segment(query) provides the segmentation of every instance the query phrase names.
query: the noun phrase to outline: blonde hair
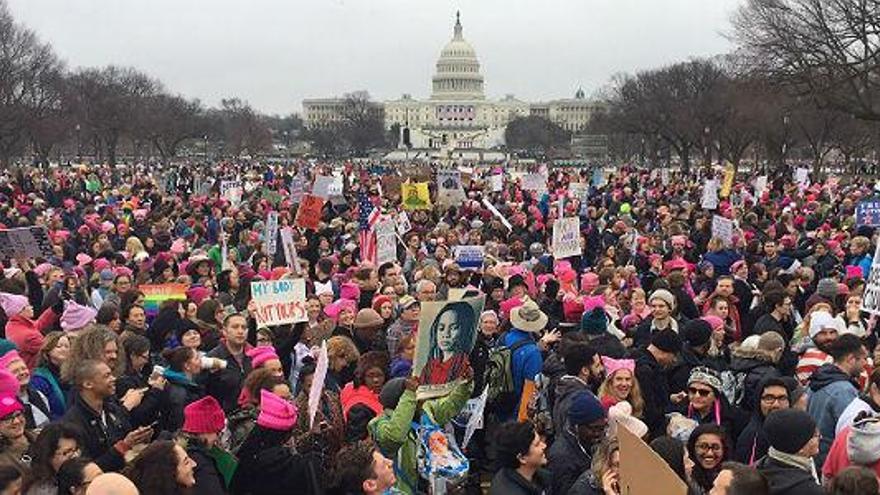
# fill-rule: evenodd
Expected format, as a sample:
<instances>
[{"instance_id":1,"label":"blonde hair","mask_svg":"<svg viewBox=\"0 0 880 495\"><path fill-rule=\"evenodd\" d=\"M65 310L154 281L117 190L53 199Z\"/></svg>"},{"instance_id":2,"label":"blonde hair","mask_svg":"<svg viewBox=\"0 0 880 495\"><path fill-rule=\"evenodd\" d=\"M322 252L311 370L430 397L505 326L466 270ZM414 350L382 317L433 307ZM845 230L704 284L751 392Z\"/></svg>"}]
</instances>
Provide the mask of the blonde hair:
<instances>
[{"instance_id":1,"label":"blonde hair","mask_svg":"<svg viewBox=\"0 0 880 495\"><path fill-rule=\"evenodd\" d=\"M630 372L632 379L632 387L626 401L629 402L632 407L632 417L641 418L643 413L645 404L642 395L638 381L635 376L634 372ZM600 398L608 396L614 396L611 392L611 381L616 373L607 374L598 390L598 395Z\"/></svg>"},{"instance_id":2,"label":"blonde hair","mask_svg":"<svg viewBox=\"0 0 880 495\"><path fill-rule=\"evenodd\" d=\"M611 468L611 459L613 454L619 451L619 443L617 438L609 438L604 439L600 444L592 460L591 469L597 480L602 480L604 476Z\"/></svg>"},{"instance_id":3,"label":"blonde hair","mask_svg":"<svg viewBox=\"0 0 880 495\"><path fill-rule=\"evenodd\" d=\"M327 341L328 358L333 359L331 358L341 357L345 359L346 363L350 364L359 360L360 354L352 340L344 336L332 336Z\"/></svg>"},{"instance_id":4,"label":"blonde hair","mask_svg":"<svg viewBox=\"0 0 880 495\"><path fill-rule=\"evenodd\" d=\"M143 244L140 239L134 236L130 236L126 241L125 249L133 259L135 255L141 252L145 252L146 250Z\"/></svg>"},{"instance_id":5,"label":"blonde hair","mask_svg":"<svg viewBox=\"0 0 880 495\"><path fill-rule=\"evenodd\" d=\"M711 252L716 252L721 251L724 247L724 243L722 239L718 237L712 237L708 242L707 246L707 250Z\"/></svg>"}]
</instances>

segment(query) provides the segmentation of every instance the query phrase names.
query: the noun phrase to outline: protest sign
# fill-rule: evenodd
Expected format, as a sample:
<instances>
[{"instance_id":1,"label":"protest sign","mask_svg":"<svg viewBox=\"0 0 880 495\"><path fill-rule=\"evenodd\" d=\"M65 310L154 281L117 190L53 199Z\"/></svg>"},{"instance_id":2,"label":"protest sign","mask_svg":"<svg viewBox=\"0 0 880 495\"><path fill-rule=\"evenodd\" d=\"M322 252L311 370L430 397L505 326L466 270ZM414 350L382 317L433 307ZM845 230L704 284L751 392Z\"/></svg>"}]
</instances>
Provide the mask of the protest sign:
<instances>
[{"instance_id":1,"label":"protest sign","mask_svg":"<svg viewBox=\"0 0 880 495\"><path fill-rule=\"evenodd\" d=\"M448 205L455 205L465 201L466 197L461 184L461 172L457 170L446 169L437 171L437 199L438 203Z\"/></svg>"},{"instance_id":2,"label":"protest sign","mask_svg":"<svg viewBox=\"0 0 880 495\"><path fill-rule=\"evenodd\" d=\"M182 301L187 299L186 293L187 287L185 284L170 283L168 284L155 284L139 285L138 290L144 294L144 303L143 303L145 314L150 317L157 315L161 306L165 301L172 300L180 300Z\"/></svg>"},{"instance_id":3,"label":"protest sign","mask_svg":"<svg viewBox=\"0 0 880 495\"><path fill-rule=\"evenodd\" d=\"M397 245L396 226L394 220L388 218L384 218L375 224L376 242L376 263L379 265L392 262L397 259Z\"/></svg>"},{"instance_id":4,"label":"protest sign","mask_svg":"<svg viewBox=\"0 0 880 495\"><path fill-rule=\"evenodd\" d=\"M409 232L413 228L407 214L405 211L400 211L397 217L397 233L402 236Z\"/></svg>"},{"instance_id":5,"label":"protest sign","mask_svg":"<svg viewBox=\"0 0 880 495\"><path fill-rule=\"evenodd\" d=\"M489 176L490 188L491 192L499 192L503 190L503 175L499 174L494 174Z\"/></svg>"},{"instance_id":6,"label":"protest sign","mask_svg":"<svg viewBox=\"0 0 880 495\"><path fill-rule=\"evenodd\" d=\"M278 225L278 219L279 217L278 212L273 211L268 213L266 220L266 223L264 231L264 240L266 251L266 253L270 260L273 258L276 252Z\"/></svg>"},{"instance_id":7,"label":"protest sign","mask_svg":"<svg viewBox=\"0 0 880 495\"><path fill-rule=\"evenodd\" d=\"M468 400L459 415L453 420L456 425L465 428L465 432L462 442L462 449L466 448L475 430L483 428L484 411L488 396L488 384L479 397Z\"/></svg>"},{"instance_id":8,"label":"protest sign","mask_svg":"<svg viewBox=\"0 0 880 495\"><path fill-rule=\"evenodd\" d=\"M311 387L309 391L308 402L309 423L310 429L314 427L314 422L324 388L329 362L326 340L322 342L317 358L315 370Z\"/></svg>"},{"instance_id":9,"label":"protest sign","mask_svg":"<svg viewBox=\"0 0 880 495\"><path fill-rule=\"evenodd\" d=\"M880 316L880 244L879 242L873 258L871 269L867 277L862 300L861 310L872 315Z\"/></svg>"},{"instance_id":10,"label":"protest sign","mask_svg":"<svg viewBox=\"0 0 880 495\"><path fill-rule=\"evenodd\" d=\"M873 227L880 226L880 198L876 197L871 198L866 198L858 203L856 209L856 226L868 226Z\"/></svg>"},{"instance_id":11,"label":"protest sign","mask_svg":"<svg viewBox=\"0 0 880 495\"><path fill-rule=\"evenodd\" d=\"M312 194L326 201L331 197L331 189L335 180L333 176L317 175L314 181L312 189Z\"/></svg>"},{"instance_id":12,"label":"protest sign","mask_svg":"<svg viewBox=\"0 0 880 495\"><path fill-rule=\"evenodd\" d=\"M728 163L725 167L723 180L720 195L721 198L725 198L729 197L733 186L735 175L735 169L732 164Z\"/></svg>"},{"instance_id":13,"label":"protest sign","mask_svg":"<svg viewBox=\"0 0 880 495\"><path fill-rule=\"evenodd\" d=\"M319 197L309 194L304 194L301 203L298 208L295 222L298 227L317 230L320 223L324 204L324 200Z\"/></svg>"},{"instance_id":14,"label":"protest sign","mask_svg":"<svg viewBox=\"0 0 880 495\"><path fill-rule=\"evenodd\" d=\"M300 270L298 256L292 234L292 230L290 227L281 229L281 236L282 246L286 262L288 266L295 274L300 275Z\"/></svg>"},{"instance_id":15,"label":"protest sign","mask_svg":"<svg viewBox=\"0 0 880 495\"><path fill-rule=\"evenodd\" d=\"M241 182L238 180L229 180L225 181L221 181L221 196L228 201L234 206L238 205L241 201L243 191Z\"/></svg>"},{"instance_id":16,"label":"protest sign","mask_svg":"<svg viewBox=\"0 0 880 495\"><path fill-rule=\"evenodd\" d=\"M290 199L293 204L300 204L305 188L304 179L298 175L297 175L292 178L289 191L290 193Z\"/></svg>"},{"instance_id":17,"label":"protest sign","mask_svg":"<svg viewBox=\"0 0 880 495\"><path fill-rule=\"evenodd\" d=\"M475 344L478 318L482 311L485 300L483 296L456 301L434 301L422 303L418 331L416 350L413 366L413 374L419 377L419 386L416 399L420 400L447 395L455 386L464 381L463 373L469 366L469 354Z\"/></svg>"},{"instance_id":18,"label":"protest sign","mask_svg":"<svg viewBox=\"0 0 880 495\"><path fill-rule=\"evenodd\" d=\"M463 269L478 269L482 268L484 260L484 246L480 245L460 245L454 247L454 254L456 263Z\"/></svg>"},{"instance_id":19,"label":"protest sign","mask_svg":"<svg viewBox=\"0 0 880 495\"><path fill-rule=\"evenodd\" d=\"M661 457L640 439L626 429L622 427L617 428L620 453L619 494L643 494L686 495L688 491L686 485Z\"/></svg>"},{"instance_id":20,"label":"protest sign","mask_svg":"<svg viewBox=\"0 0 880 495\"><path fill-rule=\"evenodd\" d=\"M502 223L508 230L512 231L512 225L500 212L500 211L485 198L483 198L483 203Z\"/></svg>"},{"instance_id":21,"label":"protest sign","mask_svg":"<svg viewBox=\"0 0 880 495\"><path fill-rule=\"evenodd\" d=\"M797 168L795 171L794 180L798 185L799 189L803 191L809 186L809 169L805 168Z\"/></svg>"},{"instance_id":22,"label":"protest sign","mask_svg":"<svg viewBox=\"0 0 880 495\"><path fill-rule=\"evenodd\" d=\"M541 174L535 173L530 173L522 176L522 189L528 191L542 192L546 190L546 176Z\"/></svg>"},{"instance_id":23,"label":"protest sign","mask_svg":"<svg viewBox=\"0 0 880 495\"><path fill-rule=\"evenodd\" d=\"M661 182L663 186L668 186L670 182L670 174L669 169L664 167L663 169L662 167L660 174Z\"/></svg>"},{"instance_id":24,"label":"protest sign","mask_svg":"<svg viewBox=\"0 0 880 495\"><path fill-rule=\"evenodd\" d=\"M308 321L305 304L305 280L301 278L287 279L251 282L252 299L256 307L252 314L256 319L258 326L271 326Z\"/></svg>"},{"instance_id":25,"label":"protest sign","mask_svg":"<svg viewBox=\"0 0 880 495\"><path fill-rule=\"evenodd\" d=\"M759 176L755 178L754 186L754 190L756 199L760 199L760 198L767 189L768 183L768 178L765 174L765 176Z\"/></svg>"},{"instance_id":26,"label":"protest sign","mask_svg":"<svg viewBox=\"0 0 880 495\"><path fill-rule=\"evenodd\" d=\"M713 215L712 226L712 237L717 237L721 239L726 247L731 247L733 239L734 226L734 222L731 220L722 216L717 215Z\"/></svg>"},{"instance_id":27,"label":"protest sign","mask_svg":"<svg viewBox=\"0 0 880 495\"><path fill-rule=\"evenodd\" d=\"M606 182L604 171L600 167L593 170L591 181L591 185L596 188L600 188L604 186Z\"/></svg>"},{"instance_id":28,"label":"protest sign","mask_svg":"<svg viewBox=\"0 0 880 495\"><path fill-rule=\"evenodd\" d=\"M552 240L553 256L558 259L574 256L581 255L582 253L580 245L580 217L558 218L553 224L553 236Z\"/></svg>"},{"instance_id":29,"label":"protest sign","mask_svg":"<svg viewBox=\"0 0 880 495\"><path fill-rule=\"evenodd\" d=\"M718 198L717 194L718 186L718 181L715 179L706 179L702 191L701 205L703 209L707 209L712 210L718 208Z\"/></svg>"},{"instance_id":30,"label":"protest sign","mask_svg":"<svg viewBox=\"0 0 880 495\"><path fill-rule=\"evenodd\" d=\"M34 226L0 230L0 255L7 260L17 258L48 258L53 256L52 245L49 239L47 229L41 226Z\"/></svg>"},{"instance_id":31,"label":"protest sign","mask_svg":"<svg viewBox=\"0 0 880 495\"><path fill-rule=\"evenodd\" d=\"M401 192L403 200L403 205L405 209L413 210L426 209L431 209L430 195L429 191L428 184L424 182L406 182L401 185Z\"/></svg>"}]
</instances>

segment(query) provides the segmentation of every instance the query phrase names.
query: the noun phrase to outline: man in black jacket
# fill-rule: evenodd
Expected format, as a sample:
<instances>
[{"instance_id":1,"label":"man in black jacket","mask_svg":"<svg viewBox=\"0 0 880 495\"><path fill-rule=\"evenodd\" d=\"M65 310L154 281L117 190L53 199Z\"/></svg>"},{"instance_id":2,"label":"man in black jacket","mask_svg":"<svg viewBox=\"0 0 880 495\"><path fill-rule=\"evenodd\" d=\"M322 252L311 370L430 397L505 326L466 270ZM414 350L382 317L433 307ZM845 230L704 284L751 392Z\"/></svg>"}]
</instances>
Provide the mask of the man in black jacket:
<instances>
[{"instance_id":1,"label":"man in black jacket","mask_svg":"<svg viewBox=\"0 0 880 495\"><path fill-rule=\"evenodd\" d=\"M553 475L552 493L559 493L566 494L581 474L591 466L593 449L604 437L607 429L608 422L606 412L599 400L590 390L583 390L575 393L571 400L565 430L557 433L552 446L547 453L548 465Z\"/></svg>"},{"instance_id":2,"label":"man in black jacket","mask_svg":"<svg viewBox=\"0 0 880 495\"><path fill-rule=\"evenodd\" d=\"M113 400L115 389L115 379L109 366L101 362L93 360L85 360L76 365L73 377L77 392L63 420L79 427L84 434L83 455L91 458L105 471L120 471L125 465L124 454L134 446L149 441L154 431L148 426L132 430L127 411Z\"/></svg>"},{"instance_id":3,"label":"man in black jacket","mask_svg":"<svg viewBox=\"0 0 880 495\"><path fill-rule=\"evenodd\" d=\"M240 393L243 381L252 369L251 359L244 353L248 328L246 318L240 314L233 314L226 317L223 323L223 341L208 353L208 357L218 358L226 362L226 367L218 371L206 371L202 373L201 378L205 385L208 394L218 400L226 413L230 413L238 407L237 399Z\"/></svg>"},{"instance_id":4,"label":"man in black jacket","mask_svg":"<svg viewBox=\"0 0 880 495\"><path fill-rule=\"evenodd\" d=\"M642 392L645 404L644 419L653 437L665 436L666 413L671 412L673 399L670 395L666 369L674 364L682 348L682 342L676 331L669 329L654 333L650 345L646 348L635 351L633 357L636 361L636 369L635 374ZM682 393L675 398L680 402L685 398L686 394Z\"/></svg>"}]
</instances>

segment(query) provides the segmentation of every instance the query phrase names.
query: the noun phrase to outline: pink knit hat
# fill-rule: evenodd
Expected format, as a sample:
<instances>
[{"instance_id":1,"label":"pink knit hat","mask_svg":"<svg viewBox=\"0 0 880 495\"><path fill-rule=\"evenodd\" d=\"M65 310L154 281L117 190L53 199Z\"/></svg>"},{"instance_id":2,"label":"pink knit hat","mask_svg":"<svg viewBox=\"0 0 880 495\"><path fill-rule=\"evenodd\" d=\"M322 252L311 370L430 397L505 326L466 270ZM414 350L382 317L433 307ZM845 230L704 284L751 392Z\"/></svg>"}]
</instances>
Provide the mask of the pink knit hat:
<instances>
[{"instance_id":1,"label":"pink knit hat","mask_svg":"<svg viewBox=\"0 0 880 495\"><path fill-rule=\"evenodd\" d=\"M187 405L184 409L184 423L181 430L185 432L198 434L201 433L218 433L224 429L226 419L223 411L220 405L214 397L207 396Z\"/></svg>"},{"instance_id":2,"label":"pink knit hat","mask_svg":"<svg viewBox=\"0 0 880 495\"><path fill-rule=\"evenodd\" d=\"M213 293L212 289L207 288L202 286L194 286L186 291L187 298L198 306L205 300L209 298Z\"/></svg>"},{"instance_id":3,"label":"pink knit hat","mask_svg":"<svg viewBox=\"0 0 880 495\"><path fill-rule=\"evenodd\" d=\"M587 272L582 275L581 280L581 290L585 293L589 293L596 288L599 284L599 278L597 274L592 272Z\"/></svg>"},{"instance_id":4,"label":"pink knit hat","mask_svg":"<svg viewBox=\"0 0 880 495\"><path fill-rule=\"evenodd\" d=\"M7 395L3 394L5 395L0 396L0 419L5 418L10 415L16 412L21 412L24 408L15 395Z\"/></svg>"},{"instance_id":5,"label":"pink knit hat","mask_svg":"<svg viewBox=\"0 0 880 495\"><path fill-rule=\"evenodd\" d=\"M17 395L21 387L21 385L17 377L3 367L0 371L0 395Z\"/></svg>"},{"instance_id":6,"label":"pink knit hat","mask_svg":"<svg viewBox=\"0 0 880 495\"><path fill-rule=\"evenodd\" d=\"M97 258L92 263L93 270L98 273L105 269L110 268L112 265L108 259L102 258Z\"/></svg>"},{"instance_id":7,"label":"pink knit hat","mask_svg":"<svg viewBox=\"0 0 880 495\"><path fill-rule=\"evenodd\" d=\"M859 266L849 265L845 267L846 272L845 273L845 280L847 281L851 279L860 278L864 277L862 270Z\"/></svg>"},{"instance_id":8,"label":"pink knit hat","mask_svg":"<svg viewBox=\"0 0 880 495\"><path fill-rule=\"evenodd\" d=\"M271 360L279 358L274 347L272 346L258 346L246 351L246 354L251 358L252 366L255 369L261 367L261 365Z\"/></svg>"},{"instance_id":9,"label":"pink knit hat","mask_svg":"<svg viewBox=\"0 0 880 495\"><path fill-rule=\"evenodd\" d=\"M257 425L273 430L280 431L286 431L290 430L295 426L298 414L297 407L292 403L284 400L271 392L265 390L261 390L260 412L257 421Z\"/></svg>"},{"instance_id":10,"label":"pink knit hat","mask_svg":"<svg viewBox=\"0 0 880 495\"><path fill-rule=\"evenodd\" d=\"M357 313L357 305L354 300L346 299L340 299L328 305L324 308L324 313L330 318L335 321L338 319L340 313L345 309L349 309L353 313Z\"/></svg>"},{"instance_id":11,"label":"pink knit hat","mask_svg":"<svg viewBox=\"0 0 880 495\"><path fill-rule=\"evenodd\" d=\"M61 328L65 331L75 331L83 328L92 323L97 315L97 310L91 307L82 305L72 301L66 303L63 314L61 315L60 322Z\"/></svg>"},{"instance_id":12,"label":"pink knit hat","mask_svg":"<svg viewBox=\"0 0 880 495\"><path fill-rule=\"evenodd\" d=\"M360 288L356 284L349 282L340 285L340 299L345 299L357 302L360 298Z\"/></svg>"},{"instance_id":13,"label":"pink knit hat","mask_svg":"<svg viewBox=\"0 0 880 495\"><path fill-rule=\"evenodd\" d=\"M706 315L701 318L709 324L713 331L720 329L724 327L724 321L720 317L712 315Z\"/></svg>"},{"instance_id":14,"label":"pink knit hat","mask_svg":"<svg viewBox=\"0 0 880 495\"><path fill-rule=\"evenodd\" d=\"M635 361L631 359L616 359L605 356L600 356L607 376L609 377L619 370L628 370L632 373L634 373L635 367Z\"/></svg>"},{"instance_id":15,"label":"pink knit hat","mask_svg":"<svg viewBox=\"0 0 880 495\"><path fill-rule=\"evenodd\" d=\"M11 317L20 313L23 309L29 305L29 301L27 297L20 295L3 292L0 292L0 308L2 308L7 317Z\"/></svg>"},{"instance_id":16,"label":"pink knit hat","mask_svg":"<svg viewBox=\"0 0 880 495\"><path fill-rule=\"evenodd\" d=\"M7 353L0 357L0 369L8 370L10 364L17 360L23 360L17 350L11 350L7 352Z\"/></svg>"},{"instance_id":17,"label":"pink knit hat","mask_svg":"<svg viewBox=\"0 0 880 495\"><path fill-rule=\"evenodd\" d=\"M42 263L38 265L33 269L35 274L39 277L44 277L54 266L50 263Z\"/></svg>"}]
</instances>

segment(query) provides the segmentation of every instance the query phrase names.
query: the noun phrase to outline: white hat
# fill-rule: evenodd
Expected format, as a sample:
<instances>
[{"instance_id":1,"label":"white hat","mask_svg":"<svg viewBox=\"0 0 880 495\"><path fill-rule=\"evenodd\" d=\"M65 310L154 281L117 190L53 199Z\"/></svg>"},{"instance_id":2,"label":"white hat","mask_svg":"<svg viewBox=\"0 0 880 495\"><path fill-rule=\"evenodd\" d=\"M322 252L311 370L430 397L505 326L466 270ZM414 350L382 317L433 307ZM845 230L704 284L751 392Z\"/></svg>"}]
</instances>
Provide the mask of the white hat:
<instances>
[{"instance_id":1,"label":"white hat","mask_svg":"<svg viewBox=\"0 0 880 495\"><path fill-rule=\"evenodd\" d=\"M839 327L834 318L829 312L819 310L821 311L816 311L810 314L810 321L809 334L812 339L821 332L826 329L833 329L839 332Z\"/></svg>"},{"instance_id":2,"label":"white hat","mask_svg":"<svg viewBox=\"0 0 880 495\"><path fill-rule=\"evenodd\" d=\"M646 424L632 415L632 407L630 403L626 401L621 401L608 409L608 415L613 431L611 434L616 435L616 428L620 426L624 427L631 433L642 439L648 432L648 428Z\"/></svg>"}]
</instances>

